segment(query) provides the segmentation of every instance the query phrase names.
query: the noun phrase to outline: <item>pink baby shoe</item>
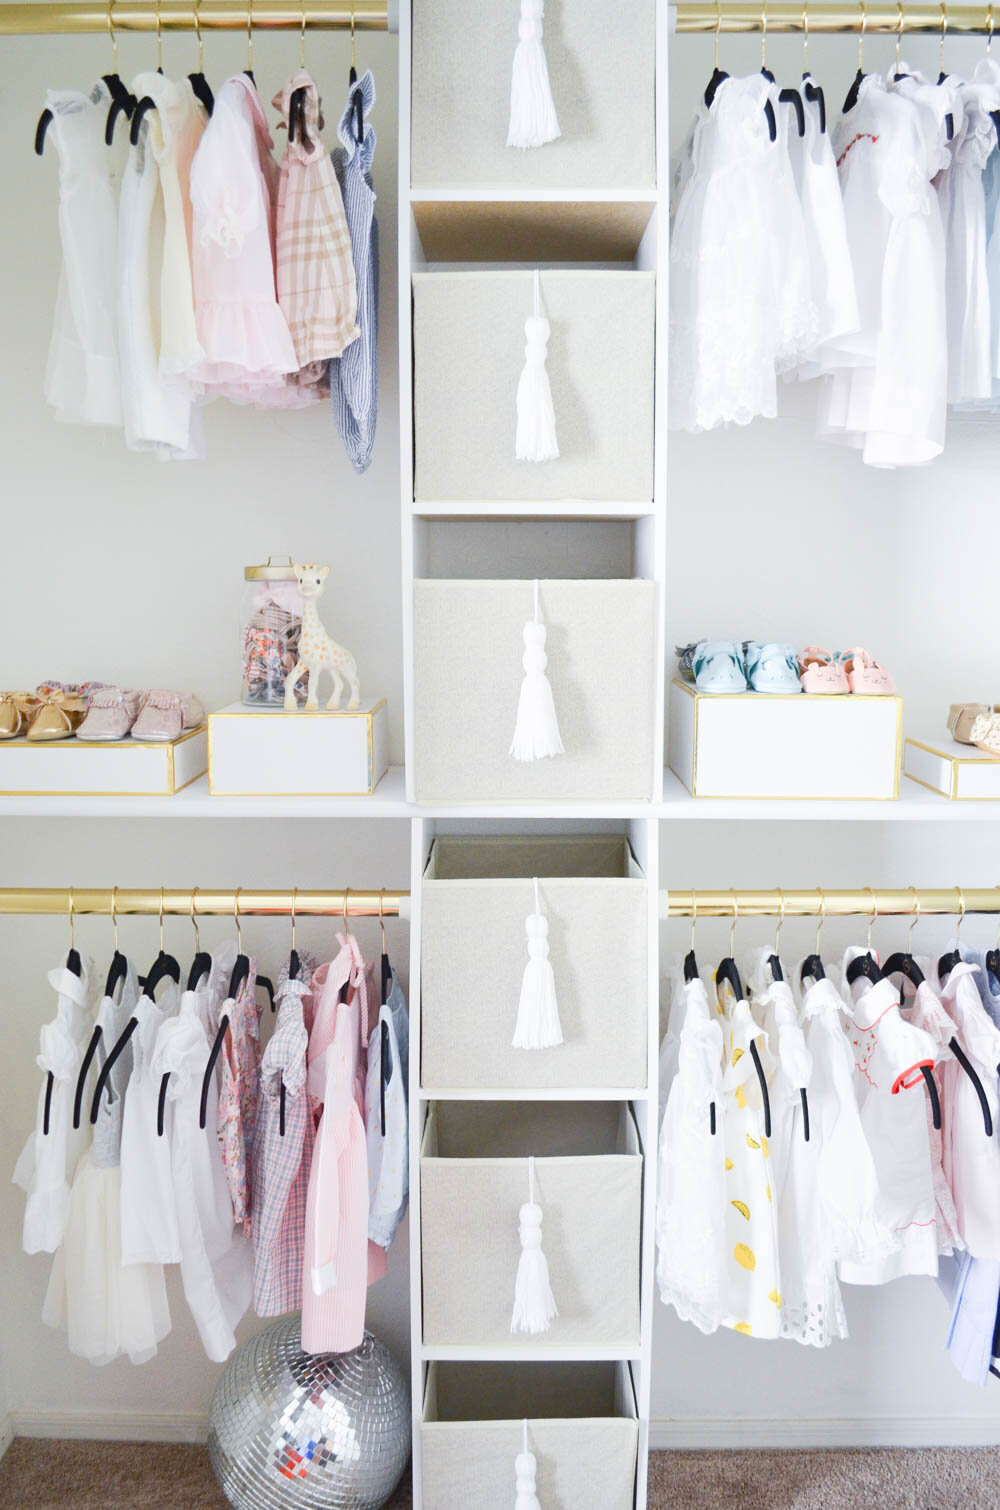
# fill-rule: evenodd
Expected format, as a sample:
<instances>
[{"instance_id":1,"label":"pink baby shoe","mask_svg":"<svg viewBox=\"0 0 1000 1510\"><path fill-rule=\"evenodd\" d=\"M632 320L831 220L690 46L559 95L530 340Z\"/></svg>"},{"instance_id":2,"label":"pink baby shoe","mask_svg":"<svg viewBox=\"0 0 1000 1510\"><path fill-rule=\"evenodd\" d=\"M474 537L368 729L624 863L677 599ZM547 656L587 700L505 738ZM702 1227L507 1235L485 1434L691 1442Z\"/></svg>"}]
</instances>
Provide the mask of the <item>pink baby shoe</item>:
<instances>
[{"instance_id":1,"label":"pink baby shoe","mask_svg":"<svg viewBox=\"0 0 1000 1510\"><path fill-rule=\"evenodd\" d=\"M90 693L88 711L77 732L77 739L90 742L117 741L125 738L135 723L142 705L142 695L138 690L113 687L103 687Z\"/></svg>"},{"instance_id":2,"label":"pink baby shoe","mask_svg":"<svg viewBox=\"0 0 1000 1510\"><path fill-rule=\"evenodd\" d=\"M141 712L132 729L132 738L142 741L170 741L200 726L205 720L204 710L199 700L192 694L156 689L148 692Z\"/></svg>"}]
</instances>

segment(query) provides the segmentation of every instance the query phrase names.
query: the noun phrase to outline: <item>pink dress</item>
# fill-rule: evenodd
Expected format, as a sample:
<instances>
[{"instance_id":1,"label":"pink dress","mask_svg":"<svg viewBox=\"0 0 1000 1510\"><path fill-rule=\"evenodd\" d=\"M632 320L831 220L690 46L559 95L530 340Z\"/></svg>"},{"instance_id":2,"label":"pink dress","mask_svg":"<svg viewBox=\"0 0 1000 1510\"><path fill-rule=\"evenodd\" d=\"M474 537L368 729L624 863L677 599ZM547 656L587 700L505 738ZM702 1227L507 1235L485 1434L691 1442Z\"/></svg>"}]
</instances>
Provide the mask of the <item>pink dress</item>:
<instances>
[{"instance_id":1,"label":"pink dress","mask_svg":"<svg viewBox=\"0 0 1000 1510\"><path fill-rule=\"evenodd\" d=\"M274 268L275 201L278 173L263 107L254 85L244 73L229 78L215 98L215 106L192 163L190 182L193 229L192 264L197 331L205 359L188 370L188 378L237 402L280 405L298 402L294 390L285 398L285 375L297 371L298 363L288 326L277 301Z\"/></svg>"},{"instance_id":2,"label":"pink dress","mask_svg":"<svg viewBox=\"0 0 1000 1510\"><path fill-rule=\"evenodd\" d=\"M368 1181L364 1102L368 1024L369 974L354 936L338 935L342 948L331 965L321 967L314 978L315 1017L308 1050L310 1093L324 1105L317 1131L307 1198L301 1341L304 1352L347 1352L363 1341L367 1288L386 1273L386 1253L368 1240ZM347 1002L337 1000L344 982L350 983Z\"/></svg>"},{"instance_id":3,"label":"pink dress","mask_svg":"<svg viewBox=\"0 0 1000 1510\"><path fill-rule=\"evenodd\" d=\"M219 1058L221 1073L218 1107L218 1132L236 1225L242 1224L247 1235L251 1235L251 1182L248 1159L253 1146L260 1082L259 1010L256 1001L256 962L251 959L249 973L234 998L226 999L220 1010L220 1017L229 1016L229 1026Z\"/></svg>"}]
</instances>

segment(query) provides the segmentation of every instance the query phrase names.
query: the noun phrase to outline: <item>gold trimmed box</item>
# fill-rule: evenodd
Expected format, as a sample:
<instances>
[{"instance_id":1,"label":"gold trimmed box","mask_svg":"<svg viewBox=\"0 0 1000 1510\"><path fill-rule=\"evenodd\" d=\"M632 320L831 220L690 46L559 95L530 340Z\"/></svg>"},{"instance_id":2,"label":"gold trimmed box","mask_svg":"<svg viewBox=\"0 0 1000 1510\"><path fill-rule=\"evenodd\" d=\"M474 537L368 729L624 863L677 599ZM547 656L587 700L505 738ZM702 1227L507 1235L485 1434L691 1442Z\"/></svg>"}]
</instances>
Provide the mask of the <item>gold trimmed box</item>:
<instances>
[{"instance_id":1,"label":"gold trimmed box","mask_svg":"<svg viewBox=\"0 0 1000 1510\"><path fill-rule=\"evenodd\" d=\"M902 701L900 697L809 694L702 694L677 677L669 688L669 766L694 797L765 800L894 800L898 799L902 752Z\"/></svg>"},{"instance_id":2,"label":"gold trimmed box","mask_svg":"<svg viewBox=\"0 0 1000 1510\"><path fill-rule=\"evenodd\" d=\"M87 742L72 738L56 741L31 741L25 738L0 742L0 796L114 796L175 795L203 775L208 765L206 725L170 741L148 742L129 739L103 743Z\"/></svg>"},{"instance_id":3,"label":"gold trimmed box","mask_svg":"<svg viewBox=\"0 0 1000 1510\"><path fill-rule=\"evenodd\" d=\"M363 702L357 710L293 712L234 703L208 716L209 789L212 795L267 796L366 796L372 794L388 768L389 748L387 702L383 700Z\"/></svg>"},{"instance_id":4,"label":"gold trimmed box","mask_svg":"<svg viewBox=\"0 0 1000 1510\"><path fill-rule=\"evenodd\" d=\"M957 742L945 736L933 736L923 741L906 737L904 753L904 774L911 780L952 801L1000 800L1000 758L993 757L971 745Z\"/></svg>"}]
</instances>

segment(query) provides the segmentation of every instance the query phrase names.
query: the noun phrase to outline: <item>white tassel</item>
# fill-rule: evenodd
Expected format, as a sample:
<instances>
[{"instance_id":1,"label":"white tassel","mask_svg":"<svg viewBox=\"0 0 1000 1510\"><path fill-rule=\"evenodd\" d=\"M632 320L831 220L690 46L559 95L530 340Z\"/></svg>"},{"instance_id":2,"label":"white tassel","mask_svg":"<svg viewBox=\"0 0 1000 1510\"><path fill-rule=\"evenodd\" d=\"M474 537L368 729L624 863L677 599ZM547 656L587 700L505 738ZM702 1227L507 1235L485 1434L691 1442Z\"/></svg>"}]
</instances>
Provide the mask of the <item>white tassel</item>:
<instances>
[{"instance_id":1,"label":"white tassel","mask_svg":"<svg viewBox=\"0 0 1000 1510\"><path fill-rule=\"evenodd\" d=\"M529 1161L529 1202L521 1206L519 1212L519 1232L522 1249L516 1278L515 1297L510 1333L541 1334L550 1329L552 1319L559 1314L550 1286L548 1267L542 1247L542 1208L534 1201L534 1156Z\"/></svg>"},{"instance_id":2,"label":"white tassel","mask_svg":"<svg viewBox=\"0 0 1000 1510\"><path fill-rule=\"evenodd\" d=\"M537 1496L537 1461L534 1454L530 1452L528 1444L528 1421L523 1421L523 1451L516 1456L515 1465L516 1493L514 1510L541 1510L540 1502Z\"/></svg>"},{"instance_id":3,"label":"white tassel","mask_svg":"<svg viewBox=\"0 0 1000 1510\"><path fill-rule=\"evenodd\" d=\"M519 40L514 59L512 72L509 128L506 146L524 149L539 147L556 139L561 135L551 90L543 39L543 0L521 0L521 12L518 30Z\"/></svg>"},{"instance_id":4,"label":"white tassel","mask_svg":"<svg viewBox=\"0 0 1000 1510\"><path fill-rule=\"evenodd\" d=\"M539 602L539 585L537 579L534 583L534 617L523 627L524 652L522 658L524 674L519 697L515 730L509 752L517 761L531 761L565 753L560 734L551 685L546 675L547 657L545 652L546 630L540 619Z\"/></svg>"},{"instance_id":5,"label":"white tassel","mask_svg":"<svg viewBox=\"0 0 1000 1510\"><path fill-rule=\"evenodd\" d=\"M516 400L517 421L515 443L515 459L542 462L558 458L559 454L551 389L546 363L550 324L541 311L540 278L537 268L534 273L533 312L525 321L525 363L519 379Z\"/></svg>"},{"instance_id":6,"label":"white tassel","mask_svg":"<svg viewBox=\"0 0 1000 1510\"><path fill-rule=\"evenodd\" d=\"M564 1041L560 1022L554 974L549 955L547 919L541 914L538 881L534 878L534 912L527 917L525 925L528 943L528 959L523 974L516 1026L512 1047L530 1050L544 1049L560 1045Z\"/></svg>"}]
</instances>

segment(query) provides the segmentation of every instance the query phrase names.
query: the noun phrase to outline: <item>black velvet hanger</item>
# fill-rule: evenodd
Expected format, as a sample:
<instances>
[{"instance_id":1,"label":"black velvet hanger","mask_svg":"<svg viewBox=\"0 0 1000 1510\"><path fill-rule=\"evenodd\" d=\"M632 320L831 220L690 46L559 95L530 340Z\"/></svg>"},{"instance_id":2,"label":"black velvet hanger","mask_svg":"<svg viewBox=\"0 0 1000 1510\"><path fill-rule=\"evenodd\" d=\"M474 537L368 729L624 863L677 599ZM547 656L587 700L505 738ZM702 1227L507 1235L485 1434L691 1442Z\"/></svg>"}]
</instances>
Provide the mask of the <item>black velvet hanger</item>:
<instances>
[{"instance_id":1,"label":"black velvet hanger","mask_svg":"<svg viewBox=\"0 0 1000 1510\"><path fill-rule=\"evenodd\" d=\"M130 143L133 147L138 145L141 126L146 114L157 108L155 100L147 95L138 102L131 116L130 137Z\"/></svg>"},{"instance_id":2,"label":"black velvet hanger","mask_svg":"<svg viewBox=\"0 0 1000 1510\"><path fill-rule=\"evenodd\" d=\"M48 1136L50 1128L51 1103L54 1087L54 1073L48 1070L47 1074L43 1118L43 1135ZM79 978L82 978L82 964L81 957L75 946L71 945L66 957L66 969Z\"/></svg>"},{"instance_id":3,"label":"black velvet hanger","mask_svg":"<svg viewBox=\"0 0 1000 1510\"><path fill-rule=\"evenodd\" d=\"M825 970L820 956L814 953L805 958L800 969L800 983L804 984L806 980L811 978L815 981L825 979Z\"/></svg>"},{"instance_id":4,"label":"black velvet hanger","mask_svg":"<svg viewBox=\"0 0 1000 1510\"><path fill-rule=\"evenodd\" d=\"M78 1074L74 1099L73 1126L74 1130L79 1129L82 1117L82 1106L85 1084L102 1036L102 1028L98 1023L94 1028ZM113 997L115 992L127 976L128 964L127 959L116 947L109 970L104 991L104 997Z\"/></svg>"},{"instance_id":5,"label":"black velvet hanger","mask_svg":"<svg viewBox=\"0 0 1000 1510\"><path fill-rule=\"evenodd\" d=\"M769 1096L766 1079L756 1042L751 1038L749 1050L757 1076L763 1101L764 1131L767 1137L771 1137L771 1114ZM744 992L738 969L732 956L725 958L720 964L716 973L716 984L718 989L719 982L728 983L739 1001L744 999Z\"/></svg>"},{"instance_id":6,"label":"black velvet hanger","mask_svg":"<svg viewBox=\"0 0 1000 1510\"><path fill-rule=\"evenodd\" d=\"M818 85L807 75L803 75L804 83L803 93L807 102L818 104L820 134L826 134L827 127L826 116L825 96L822 87Z\"/></svg>"},{"instance_id":7,"label":"black velvet hanger","mask_svg":"<svg viewBox=\"0 0 1000 1510\"><path fill-rule=\"evenodd\" d=\"M205 1130L207 1119L207 1107L209 1094L216 1066L230 1022L229 1014L222 1015L203 1078L200 1101L199 1128Z\"/></svg>"}]
</instances>

